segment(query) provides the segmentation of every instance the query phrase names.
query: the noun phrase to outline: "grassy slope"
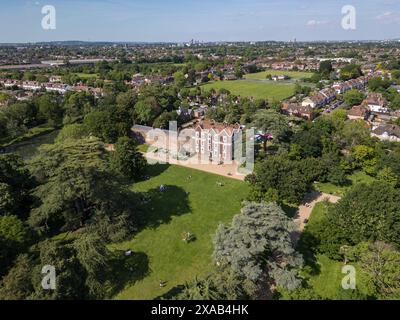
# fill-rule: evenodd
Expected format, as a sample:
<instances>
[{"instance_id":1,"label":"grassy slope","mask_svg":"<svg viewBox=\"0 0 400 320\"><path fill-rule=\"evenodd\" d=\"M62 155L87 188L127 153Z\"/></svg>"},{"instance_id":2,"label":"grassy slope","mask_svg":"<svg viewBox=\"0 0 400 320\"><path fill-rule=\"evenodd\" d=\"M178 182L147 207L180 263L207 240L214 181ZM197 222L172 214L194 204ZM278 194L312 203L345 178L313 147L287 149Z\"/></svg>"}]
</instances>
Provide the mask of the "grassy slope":
<instances>
[{"instance_id":1,"label":"grassy slope","mask_svg":"<svg viewBox=\"0 0 400 320\"><path fill-rule=\"evenodd\" d=\"M140 270L133 271L131 277L123 276L131 282L115 297L119 299L152 299L165 293L176 286L194 278L208 273L212 267L211 255L213 250L212 239L217 227L220 222L229 223L234 215L240 212L241 202L247 194L248 188L246 184L242 182L194 170L176 166L168 166L164 172L159 173L160 165L150 170L151 179L134 185L134 191L147 192L152 189L154 195L150 203L144 205L143 210L153 225L140 232L133 240L121 244L115 245L114 249L122 250L131 249L142 256L142 260L148 259L148 265L142 263ZM191 232L197 237L196 241L187 244L182 241L182 232ZM163 193L156 191L160 185L170 186L169 190ZM161 289L159 285L159 280L167 281L166 287ZM217 182L223 182L225 186L217 186ZM191 175L193 179L187 179Z\"/></svg>"},{"instance_id":2,"label":"grassy slope","mask_svg":"<svg viewBox=\"0 0 400 320\"><path fill-rule=\"evenodd\" d=\"M217 90L223 88L229 90L232 94L241 96L246 97L253 97L257 99L280 100L278 101L288 98L294 94L294 84L282 84L271 82L272 83L243 80L237 80L235 81L220 81L212 82L202 86L205 90L209 90L213 88Z\"/></svg>"}]
</instances>

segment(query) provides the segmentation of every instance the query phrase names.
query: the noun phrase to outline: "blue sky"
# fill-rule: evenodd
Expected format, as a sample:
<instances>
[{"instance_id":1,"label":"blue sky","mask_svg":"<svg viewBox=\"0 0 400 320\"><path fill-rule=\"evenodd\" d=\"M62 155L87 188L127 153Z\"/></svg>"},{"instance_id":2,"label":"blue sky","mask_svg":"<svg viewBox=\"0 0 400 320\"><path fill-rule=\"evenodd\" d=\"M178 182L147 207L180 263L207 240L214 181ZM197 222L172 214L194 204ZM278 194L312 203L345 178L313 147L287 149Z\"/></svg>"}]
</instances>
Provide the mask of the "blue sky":
<instances>
[{"instance_id":1,"label":"blue sky","mask_svg":"<svg viewBox=\"0 0 400 320\"><path fill-rule=\"evenodd\" d=\"M296 38L300 41L317 40L360 40L400 38L400 0L129 0L0 0L0 42L28 42L66 40L113 41L189 41L193 39L205 41L243 41L282 40L286 41ZM344 5L353 5L357 11L357 30L344 30L341 26L342 15L341 10ZM41 26L42 15L41 8L45 5L53 5L56 9L56 30L43 30Z\"/></svg>"}]
</instances>

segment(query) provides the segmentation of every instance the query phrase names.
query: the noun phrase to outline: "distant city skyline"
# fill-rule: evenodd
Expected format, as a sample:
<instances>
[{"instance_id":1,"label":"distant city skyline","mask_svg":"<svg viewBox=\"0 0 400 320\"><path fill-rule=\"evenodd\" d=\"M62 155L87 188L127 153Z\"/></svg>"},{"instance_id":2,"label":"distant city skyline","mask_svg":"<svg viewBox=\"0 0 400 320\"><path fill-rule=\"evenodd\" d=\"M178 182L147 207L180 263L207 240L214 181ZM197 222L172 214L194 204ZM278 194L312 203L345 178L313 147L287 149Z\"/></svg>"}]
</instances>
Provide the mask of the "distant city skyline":
<instances>
[{"instance_id":1,"label":"distant city skyline","mask_svg":"<svg viewBox=\"0 0 400 320\"><path fill-rule=\"evenodd\" d=\"M60 41L155 42L188 42L192 39L205 42L232 41L289 41L295 38L300 41L377 40L396 39L400 38L400 1L395 0L262 0L90 0L15 0L1 4L0 19L0 43L16 43ZM346 30L342 28L341 21L343 17L341 10L344 5L353 5L356 9L356 30ZM56 30L44 30L41 25L43 15L41 10L44 5L53 5L56 10Z\"/></svg>"}]
</instances>

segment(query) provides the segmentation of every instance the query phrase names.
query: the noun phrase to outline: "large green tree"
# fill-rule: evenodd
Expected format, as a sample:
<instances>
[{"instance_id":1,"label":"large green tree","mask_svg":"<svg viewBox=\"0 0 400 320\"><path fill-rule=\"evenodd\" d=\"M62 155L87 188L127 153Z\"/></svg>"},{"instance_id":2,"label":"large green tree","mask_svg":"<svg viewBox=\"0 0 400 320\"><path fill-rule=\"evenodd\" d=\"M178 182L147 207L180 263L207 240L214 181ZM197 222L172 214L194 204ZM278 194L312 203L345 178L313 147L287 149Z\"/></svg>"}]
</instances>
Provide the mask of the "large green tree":
<instances>
[{"instance_id":1,"label":"large green tree","mask_svg":"<svg viewBox=\"0 0 400 320\"><path fill-rule=\"evenodd\" d=\"M146 166L146 161L142 155L137 149L136 145L132 138L126 137L120 137L115 145L115 151L111 153L110 158L110 165L113 170L119 174L129 179L135 179L143 175L145 166Z\"/></svg>"},{"instance_id":2,"label":"large green tree","mask_svg":"<svg viewBox=\"0 0 400 320\"><path fill-rule=\"evenodd\" d=\"M231 226L220 225L214 239L214 258L217 264L223 265L226 264L230 266L234 272L257 284L267 276L273 280L275 284L288 290L292 290L300 286L301 282L297 276L297 268L301 266L303 262L302 257L295 251L291 236L292 232L296 231L296 226L285 214L280 207L273 203L265 204L251 202L245 204L242 209L240 214L235 216Z\"/></svg>"},{"instance_id":3,"label":"large green tree","mask_svg":"<svg viewBox=\"0 0 400 320\"><path fill-rule=\"evenodd\" d=\"M81 140L69 140L61 144L44 146L39 150L39 155L32 160L31 165L32 172L39 182L39 186L34 190L34 195L38 200L36 205L32 210L28 222L37 231L44 234L75 230L96 225L105 239L121 238L132 230L133 212L135 206L132 199L132 193L108 169L107 154L102 143L95 138Z\"/></svg>"},{"instance_id":4,"label":"large green tree","mask_svg":"<svg viewBox=\"0 0 400 320\"><path fill-rule=\"evenodd\" d=\"M319 236L321 243L320 249L334 258L338 258L341 247L347 245L353 246L365 241L383 241L396 246L400 246L400 202L398 201L400 194L400 190L395 188L389 183L376 182L369 185L359 184L350 191L333 207L329 211L326 220L323 224Z\"/></svg>"}]
</instances>

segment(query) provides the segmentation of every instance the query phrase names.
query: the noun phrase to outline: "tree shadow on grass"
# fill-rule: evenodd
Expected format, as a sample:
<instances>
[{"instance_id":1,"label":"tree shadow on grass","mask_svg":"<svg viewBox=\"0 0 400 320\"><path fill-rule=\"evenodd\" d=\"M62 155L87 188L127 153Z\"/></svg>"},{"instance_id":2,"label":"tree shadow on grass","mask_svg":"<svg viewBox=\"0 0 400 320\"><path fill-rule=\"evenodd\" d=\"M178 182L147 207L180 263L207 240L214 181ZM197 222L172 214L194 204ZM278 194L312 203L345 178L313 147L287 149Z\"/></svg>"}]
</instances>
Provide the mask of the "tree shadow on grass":
<instances>
[{"instance_id":1,"label":"tree shadow on grass","mask_svg":"<svg viewBox=\"0 0 400 320\"><path fill-rule=\"evenodd\" d=\"M141 182L149 180L151 178L158 176L168 169L170 166L170 164L148 164L145 169L143 175L134 182Z\"/></svg>"},{"instance_id":2,"label":"tree shadow on grass","mask_svg":"<svg viewBox=\"0 0 400 320\"><path fill-rule=\"evenodd\" d=\"M280 204L282 209L286 214L289 218L294 218L296 215L298 210L298 206L288 205L284 203L282 203Z\"/></svg>"},{"instance_id":3,"label":"tree shadow on grass","mask_svg":"<svg viewBox=\"0 0 400 320\"><path fill-rule=\"evenodd\" d=\"M142 280L150 273L148 256L142 252L135 252L130 256L125 256L123 251L118 250L114 252L110 262L110 276L108 280L111 284L110 296L112 297L119 293L127 286L132 286L138 281Z\"/></svg>"},{"instance_id":4,"label":"tree shadow on grass","mask_svg":"<svg viewBox=\"0 0 400 320\"><path fill-rule=\"evenodd\" d=\"M301 235L297 245L297 249L303 256L308 275L315 276L321 273L320 265L317 260L317 254L316 249L319 244L319 240L310 232L306 229Z\"/></svg>"},{"instance_id":5,"label":"tree shadow on grass","mask_svg":"<svg viewBox=\"0 0 400 320\"><path fill-rule=\"evenodd\" d=\"M179 285L175 287L174 287L164 294L153 299L154 300L172 300L185 289L185 286L183 285Z\"/></svg>"},{"instance_id":6,"label":"tree shadow on grass","mask_svg":"<svg viewBox=\"0 0 400 320\"><path fill-rule=\"evenodd\" d=\"M148 165L146 169L146 174L151 177L155 177L161 174L165 171L170 167L170 164L155 164L151 165Z\"/></svg>"},{"instance_id":7,"label":"tree shadow on grass","mask_svg":"<svg viewBox=\"0 0 400 320\"><path fill-rule=\"evenodd\" d=\"M141 195L141 202L140 226L143 228L155 228L162 224L166 224L170 222L172 217L190 213L191 212L191 208L189 204L188 193L182 188L175 186L165 185L161 191L161 186L157 188L152 189Z\"/></svg>"}]
</instances>

